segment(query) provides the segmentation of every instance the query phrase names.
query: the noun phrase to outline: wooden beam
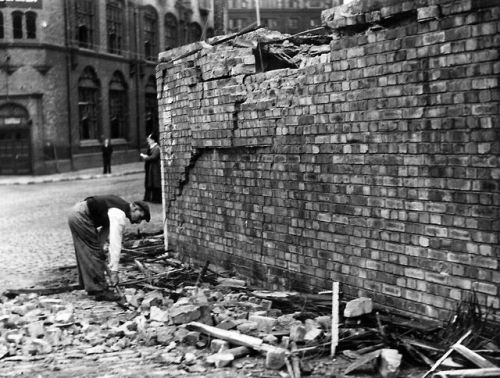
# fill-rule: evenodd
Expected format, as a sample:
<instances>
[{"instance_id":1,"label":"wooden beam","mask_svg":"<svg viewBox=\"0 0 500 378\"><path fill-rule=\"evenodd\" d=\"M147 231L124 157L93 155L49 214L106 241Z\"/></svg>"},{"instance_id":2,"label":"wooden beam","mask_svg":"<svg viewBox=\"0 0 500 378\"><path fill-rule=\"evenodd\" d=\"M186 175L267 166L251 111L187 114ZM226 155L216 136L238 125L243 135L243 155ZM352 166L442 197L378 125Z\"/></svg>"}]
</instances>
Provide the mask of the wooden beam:
<instances>
[{"instance_id":1,"label":"wooden beam","mask_svg":"<svg viewBox=\"0 0 500 378\"><path fill-rule=\"evenodd\" d=\"M462 343L472 332L470 329L469 331L464 334L441 358L421 377L425 378L435 371L450 354L454 351L453 347Z\"/></svg>"},{"instance_id":2,"label":"wooden beam","mask_svg":"<svg viewBox=\"0 0 500 378\"><path fill-rule=\"evenodd\" d=\"M434 374L434 377L439 378L450 378L457 377L461 378L472 377L470 378L477 377L500 377L500 368L497 367L495 368L467 369L454 370L444 371L439 372Z\"/></svg>"},{"instance_id":3,"label":"wooden beam","mask_svg":"<svg viewBox=\"0 0 500 378\"><path fill-rule=\"evenodd\" d=\"M474 364L481 368L496 368L497 366L491 362L475 352L460 344L459 344L451 346L453 349Z\"/></svg>"}]
</instances>

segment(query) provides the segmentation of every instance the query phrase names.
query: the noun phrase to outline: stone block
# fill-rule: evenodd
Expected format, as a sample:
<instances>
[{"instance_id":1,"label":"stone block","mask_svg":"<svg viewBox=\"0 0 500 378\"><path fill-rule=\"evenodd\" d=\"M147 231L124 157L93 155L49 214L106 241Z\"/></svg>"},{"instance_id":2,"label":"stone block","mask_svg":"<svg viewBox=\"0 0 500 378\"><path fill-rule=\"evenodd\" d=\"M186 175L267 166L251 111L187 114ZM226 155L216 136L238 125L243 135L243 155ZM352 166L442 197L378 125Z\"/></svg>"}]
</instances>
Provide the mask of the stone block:
<instances>
[{"instance_id":1,"label":"stone block","mask_svg":"<svg viewBox=\"0 0 500 378\"><path fill-rule=\"evenodd\" d=\"M6 341L12 343L16 344L20 344L23 339L24 335L23 332L15 330L13 331L8 331L4 336Z\"/></svg>"},{"instance_id":2,"label":"stone block","mask_svg":"<svg viewBox=\"0 0 500 378\"><path fill-rule=\"evenodd\" d=\"M249 334L257 330L258 325L257 322L251 321L246 321L240 324L236 327L238 331L245 334Z\"/></svg>"},{"instance_id":3,"label":"stone block","mask_svg":"<svg viewBox=\"0 0 500 378\"><path fill-rule=\"evenodd\" d=\"M265 316L257 315L250 315L248 319L251 322L255 322L257 325L257 330L261 332L268 333L270 333L276 324L277 323L277 319Z\"/></svg>"},{"instance_id":4,"label":"stone block","mask_svg":"<svg viewBox=\"0 0 500 378\"><path fill-rule=\"evenodd\" d=\"M152 306L156 306L158 307L162 306L164 302L164 298L162 293L157 290L156 290L146 293L141 303L141 309L145 310L149 310Z\"/></svg>"},{"instance_id":5,"label":"stone block","mask_svg":"<svg viewBox=\"0 0 500 378\"><path fill-rule=\"evenodd\" d=\"M160 356L161 361L166 364L168 365L173 364L180 364L182 361L183 356L181 355L177 355L177 353L162 353Z\"/></svg>"},{"instance_id":6,"label":"stone block","mask_svg":"<svg viewBox=\"0 0 500 378\"><path fill-rule=\"evenodd\" d=\"M169 316L168 311L161 310L161 309L155 306L152 306L150 310L149 320L151 321L164 322L168 322L169 318Z\"/></svg>"},{"instance_id":7,"label":"stone block","mask_svg":"<svg viewBox=\"0 0 500 378\"><path fill-rule=\"evenodd\" d=\"M307 332L305 326L299 321L294 322L290 327L290 336L289 336L291 341L299 342L303 342L306 332Z\"/></svg>"},{"instance_id":8,"label":"stone block","mask_svg":"<svg viewBox=\"0 0 500 378\"><path fill-rule=\"evenodd\" d=\"M402 358L402 356L397 349L390 349L386 348L381 350L380 358L379 373L382 378L397 378L398 376Z\"/></svg>"},{"instance_id":9,"label":"stone block","mask_svg":"<svg viewBox=\"0 0 500 378\"><path fill-rule=\"evenodd\" d=\"M45 332L43 321L39 321L28 324L26 327L26 330L29 336L33 338L38 338L42 336L44 336Z\"/></svg>"},{"instance_id":10,"label":"stone block","mask_svg":"<svg viewBox=\"0 0 500 378\"><path fill-rule=\"evenodd\" d=\"M276 370L280 370L285 364L285 359L286 357L285 350L280 348L270 348L267 352L266 354L265 367L269 369Z\"/></svg>"},{"instance_id":11,"label":"stone block","mask_svg":"<svg viewBox=\"0 0 500 378\"><path fill-rule=\"evenodd\" d=\"M163 345L167 345L173 340L174 336L175 328L173 327L157 327L156 330L156 334L157 342Z\"/></svg>"},{"instance_id":12,"label":"stone block","mask_svg":"<svg viewBox=\"0 0 500 378\"><path fill-rule=\"evenodd\" d=\"M195 345L199 342L200 338L200 333L196 331L190 331L182 338L182 342L186 344L194 346Z\"/></svg>"},{"instance_id":13,"label":"stone block","mask_svg":"<svg viewBox=\"0 0 500 378\"><path fill-rule=\"evenodd\" d=\"M218 325L217 323L217 328L228 330L236 328L237 324L236 323L233 319L223 319Z\"/></svg>"},{"instance_id":14,"label":"stone block","mask_svg":"<svg viewBox=\"0 0 500 378\"><path fill-rule=\"evenodd\" d=\"M355 317L370 313L372 312L373 308L373 304L371 298L361 297L347 302L346 306L344 310L344 317Z\"/></svg>"},{"instance_id":15,"label":"stone block","mask_svg":"<svg viewBox=\"0 0 500 378\"><path fill-rule=\"evenodd\" d=\"M190 322L199 320L202 316L202 306L194 305L184 305L180 306L175 306L169 309L169 313L170 321L174 324L185 324Z\"/></svg>"},{"instance_id":16,"label":"stone block","mask_svg":"<svg viewBox=\"0 0 500 378\"><path fill-rule=\"evenodd\" d=\"M58 327L53 326L46 329L45 330L45 337L44 335L45 340L51 344L52 346L56 346L60 344L63 332L62 331L62 330Z\"/></svg>"},{"instance_id":17,"label":"stone block","mask_svg":"<svg viewBox=\"0 0 500 378\"><path fill-rule=\"evenodd\" d=\"M234 359L234 356L230 353L224 353L223 351L206 357L208 358L206 358L207 363L214 364L216 368L218 368L225 367L230 365Z\"/></svg>"},{"instance_id":18,"label":"stone block","mask_svg":"<svg viewBox=\"0 0 500 378\"><path fill-rule=\"evenodd\" d=\"M64 324L72 323L74 321L74 317L73 310L71 309L64 309L66 310L59 311L55 314L54 319L55 323Z\"/></svg>"},{"instance_id":19,"label":"stone block","mask_svg":"<svg viewBox=\"0 0 500 378\"><path fill-rule=\"evenodd\" d=\"M224 350L229 349L229 345L228 341L219 339L212 339L211 343L210 344L210 351L213 353L218 353Z\"/></svg>"}]
</instances>

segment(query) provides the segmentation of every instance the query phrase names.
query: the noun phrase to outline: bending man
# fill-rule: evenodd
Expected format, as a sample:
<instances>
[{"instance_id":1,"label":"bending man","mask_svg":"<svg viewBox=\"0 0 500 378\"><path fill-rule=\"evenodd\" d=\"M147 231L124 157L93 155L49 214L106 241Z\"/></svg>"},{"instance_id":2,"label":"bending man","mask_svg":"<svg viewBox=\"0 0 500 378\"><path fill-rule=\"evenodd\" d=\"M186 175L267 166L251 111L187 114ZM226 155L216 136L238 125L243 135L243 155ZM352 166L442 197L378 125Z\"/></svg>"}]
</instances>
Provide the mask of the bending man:
<instances>
[{"instance_id":1,"label":"bending man","mask_svg":"<svg viewBox=\"0 0 500 378\"><path fill-rule=\"evenodd\" d=\"M109 277L112 285L118 284L118 271L122 242L123 231L127 219L132 223L139 223L143 220L150 222L150 212L149 207L144 201L137 201L130 203L115 195L92 196L76 204L72 209L68 219L69 226L72 234L75 250L80 286L86 290L89 295L94 295L96 300L107 300L112 301L120 298L110 290L106 281L105 272L110 272ZM104 245L109 238L109 262L106 261L106 254L103 249Z\"/></svg>"}]
</instances>

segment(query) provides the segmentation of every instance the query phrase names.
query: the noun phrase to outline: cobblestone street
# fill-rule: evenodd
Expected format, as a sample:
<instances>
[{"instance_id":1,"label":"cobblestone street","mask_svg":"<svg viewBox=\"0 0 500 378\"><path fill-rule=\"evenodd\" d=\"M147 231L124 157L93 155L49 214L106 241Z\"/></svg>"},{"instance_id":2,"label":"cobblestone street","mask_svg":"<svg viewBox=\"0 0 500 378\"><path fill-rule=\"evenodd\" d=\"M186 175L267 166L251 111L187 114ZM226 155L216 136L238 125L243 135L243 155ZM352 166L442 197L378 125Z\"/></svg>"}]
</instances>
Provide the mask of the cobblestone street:
<instances>
[{"instance_id":1,"label":"cobblestone street","mask_svg":"<svg viewBox=\"0 0 500 378\"><path fill-rule=\"evenodd\" d=\"M125 176L107 177L93 179L43 183L38 183L31 185L0 185L0 201L3 211L0 221L0 255L2 262L0 269L0 291L11 288L26 288L33 285L39 280L46 278L46 273L53 269L75 264L71 235L67 223L67 214L73 204L88 196L98 194L117 194L128 200L143 199L143 174L139 173ZM151 223L138 225L127 225L128 229L145 231L160 230L162 226L161 204L151 204L152 218Z\"/></svg>"}]
</instances>

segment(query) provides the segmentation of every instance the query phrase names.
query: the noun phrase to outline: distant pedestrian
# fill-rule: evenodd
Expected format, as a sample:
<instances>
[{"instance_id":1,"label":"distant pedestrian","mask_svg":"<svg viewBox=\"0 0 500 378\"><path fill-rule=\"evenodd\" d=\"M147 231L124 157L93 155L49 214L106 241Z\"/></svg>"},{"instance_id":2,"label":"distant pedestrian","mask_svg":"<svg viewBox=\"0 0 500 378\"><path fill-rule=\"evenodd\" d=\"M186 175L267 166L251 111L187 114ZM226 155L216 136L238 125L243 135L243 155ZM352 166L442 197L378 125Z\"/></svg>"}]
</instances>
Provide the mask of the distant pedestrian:
<instances>
[{"instance_id":1,"label":"distant pedestrian","mask_svg":"<svg viewBox=\"0 0 500 378\"><path fill-rule=\"evenodd\" d=\"M156 134L149 134L146 139L148 144L148 149L146 154L142 153L140 155L145 162L145 190L144 201L156 203L162 203L161 192L161 175L160 148L158 144L158 138Z\"/></svg>"},{"instance_id":2,"label":"distant pedestrian","mask_svg":"<svg viewBox=\"0 0 500 378\"><path fill-rule=\"evenodd\" d=\"M68 222L73 238L80 286L90 295L94 295L96 300L112 301L120 299L109 287L104 274L108 272L111 285L116 286L118 282L118 272L124 227L127 219L132 223L139 223L143 220L149 223L150 217L149 205L142 201L137 201L130 203L115 195L90 196L74 206L68 218ZM108 257L103 247L109 241Z\"/></svg>"},{"instance_id":3,"label":"distant pedestrian","mask_svg":"<svg viewBox=\"0 0 500 378\"><path fill-rule=\"evenodd\" d=\"M102 148L103 168L103 173L106 174L111 173L111 157L113 150L113 148L111 144L111 140L108 138L106 138L103 143Z\"/></svg>"}]
</instances>

